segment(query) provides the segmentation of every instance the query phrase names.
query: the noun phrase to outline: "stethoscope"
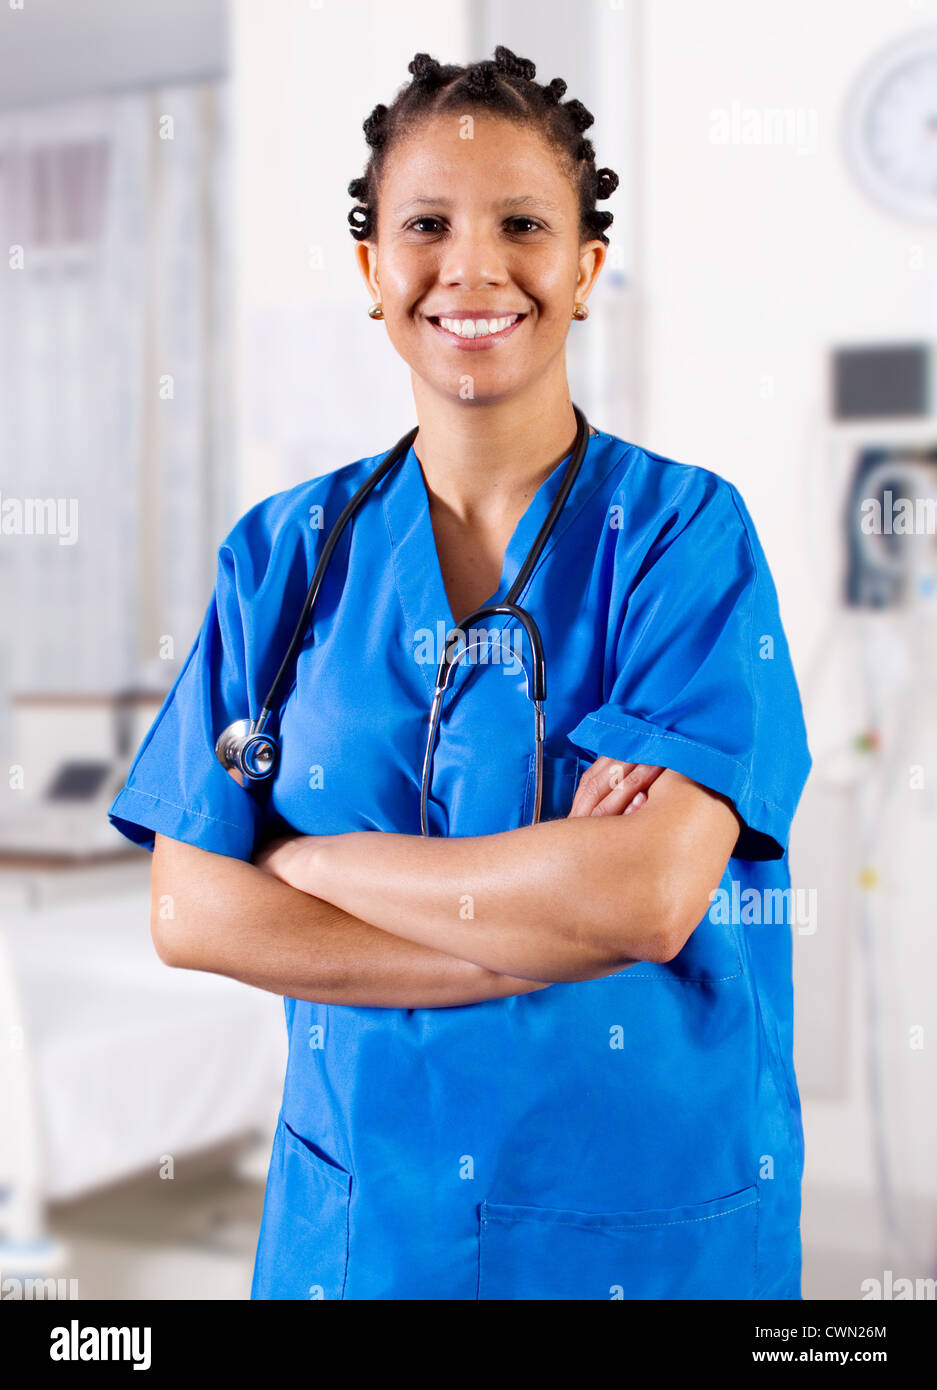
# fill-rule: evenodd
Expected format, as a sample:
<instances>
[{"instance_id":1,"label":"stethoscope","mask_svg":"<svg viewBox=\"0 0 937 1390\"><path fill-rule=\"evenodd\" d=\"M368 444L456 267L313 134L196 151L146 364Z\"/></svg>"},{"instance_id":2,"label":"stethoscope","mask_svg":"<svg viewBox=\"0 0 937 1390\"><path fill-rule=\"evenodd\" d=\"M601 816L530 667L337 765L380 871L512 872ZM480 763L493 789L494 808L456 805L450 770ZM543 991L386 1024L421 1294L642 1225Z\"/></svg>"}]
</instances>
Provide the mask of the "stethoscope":
<instances>
[{"instance_id":1,"label":"stethoscope","mask_svg":"<svg viewBox=\"0 0 937 1390\"><path fill-rule=\"evenodd\" d=\"M573 451L555 499L505 600L477 608L447 634L436 678L421 780L420 810L422 835L428 836L427 804L432 774L432 761L442 702L456 664L472 646L458 647L465 630L483 618L502 615L517 621L527 634L532 656L530 676L525 670L527 696L533 702L536 773L532 824L539 822L542 798L544 719L542 705L546 695L545 659L541 633L531 614L516 603L539 559L581 467L589 437L589 425L583 413L573 405L578 427ZM345 526L378 482L407 454L418 432L417 426L401 438L344 507L326 541L312 577L294 633L257 719L238 719L223 730L215 745L216 756L227 770L240 773L248 781L266 781L275 771L279 753L278 740L265 730L285 676L297 657L330 559Z\"/></svg>"}]
</instances>

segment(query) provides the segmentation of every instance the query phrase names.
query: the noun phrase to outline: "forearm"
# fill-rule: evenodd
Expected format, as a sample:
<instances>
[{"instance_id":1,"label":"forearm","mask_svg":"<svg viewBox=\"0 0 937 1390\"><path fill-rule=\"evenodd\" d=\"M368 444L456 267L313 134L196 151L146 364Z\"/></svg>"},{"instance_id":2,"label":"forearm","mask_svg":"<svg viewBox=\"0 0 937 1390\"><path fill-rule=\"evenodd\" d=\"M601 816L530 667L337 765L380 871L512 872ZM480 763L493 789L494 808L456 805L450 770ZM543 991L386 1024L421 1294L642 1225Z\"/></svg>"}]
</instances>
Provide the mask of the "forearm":
<instances>
[{"instance_id":1,"label":"forearm","mask_svg":"<svg viewBox=\"0 0 937 1390\"><path fill-rule=\"evenodd\" d=\"M376 1007L423 1008L454 1006L525 993L543 986L526 980L510 978L434 948L393 935L294 888L253 865L229 857L212 855L173 843L169 852L172 864L162 868L154 862L153 935L160 956L167 964L225 975L279 995L316 1002ZM199 857L187 861L186 850Z\"/></svg>"},{"instance_id":2,"label":"forearm","mask_svg":"<svg viewBox=\"0 0 937 1390\"><path fill-rule=\"evenodd\" d=\"M358 832L297 842L283 875L293 885L315 893L357 917L414 942L452 952L490 970L544 982L596 979L643 959L657 959L665 949L669 927L662 910L660 853L651 853L653 823L650 806L642 807L643 834L631 836L625 818L559 820L489 836L439 839L380 832Z\"/></svg>"}]
</instances>

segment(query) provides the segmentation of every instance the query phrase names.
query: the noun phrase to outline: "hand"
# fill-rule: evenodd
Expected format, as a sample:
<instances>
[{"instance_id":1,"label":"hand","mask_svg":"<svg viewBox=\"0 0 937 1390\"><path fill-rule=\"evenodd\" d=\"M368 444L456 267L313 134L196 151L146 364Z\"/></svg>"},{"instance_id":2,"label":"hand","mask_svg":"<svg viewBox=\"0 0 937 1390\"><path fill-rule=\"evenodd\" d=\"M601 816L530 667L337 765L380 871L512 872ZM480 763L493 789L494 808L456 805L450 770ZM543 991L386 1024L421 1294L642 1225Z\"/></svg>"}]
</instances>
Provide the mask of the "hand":
<instances>
[{"instance_id":1,"label":"hand","mask_svg":"<svg viewBox=\"0 0 937 1390\"><path fill-rule=\"evenodd\" d=\"M586 770L579 783L568 818L583 816L602 816L627 814L639 808L647 799L647 790L664 770L661 766L618 762L602 755Z\"/></svg>"}]
</instances>

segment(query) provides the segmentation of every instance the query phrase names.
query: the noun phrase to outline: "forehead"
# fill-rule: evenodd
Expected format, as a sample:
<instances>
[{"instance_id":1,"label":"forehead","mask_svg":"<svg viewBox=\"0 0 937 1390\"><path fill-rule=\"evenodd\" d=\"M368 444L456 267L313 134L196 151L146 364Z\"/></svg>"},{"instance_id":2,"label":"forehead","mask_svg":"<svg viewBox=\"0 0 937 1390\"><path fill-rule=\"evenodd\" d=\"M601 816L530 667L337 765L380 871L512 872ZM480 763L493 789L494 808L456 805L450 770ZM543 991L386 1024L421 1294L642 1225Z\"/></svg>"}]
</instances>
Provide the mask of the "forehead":
<instances>
[{"instance_id":1,"label":"forehead","mask_svg":"<svg viewBox=\"0 0 937 1390\"><path fill-rule=\"evenodd\" d=\"M401 201L411 197L454 198L468 190L475 198L481 193L499 207L508 199L543 196L561 207L576 200L569 169L561 154L538 129L487 112L457 111L430 114L391 146L382 168L381 191L393 205L388 209L396 212Z\"/></svg>"}]
</instances>

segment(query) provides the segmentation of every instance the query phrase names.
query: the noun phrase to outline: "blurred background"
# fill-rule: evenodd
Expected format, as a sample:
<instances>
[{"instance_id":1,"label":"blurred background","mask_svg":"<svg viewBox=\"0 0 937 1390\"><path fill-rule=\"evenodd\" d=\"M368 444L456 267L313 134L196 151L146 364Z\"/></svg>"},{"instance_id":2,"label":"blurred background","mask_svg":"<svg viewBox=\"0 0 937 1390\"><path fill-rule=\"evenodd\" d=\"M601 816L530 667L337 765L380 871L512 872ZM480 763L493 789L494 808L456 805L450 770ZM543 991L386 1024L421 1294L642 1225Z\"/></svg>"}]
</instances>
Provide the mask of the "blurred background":
<instances>
[{"instance_id":1,"label":"blurred background","mask_svg":"<svg viewBox=\"0 0 937 1390\"><path fill-rule=\"evenodd\" d=\"M748 504L770 562L801 687L814 765L791 838L791 870L803 909L795 921L796 1055L806 1134L804 1297L909 1296L897 1282L937 1276L937 917L927 871L935 856L937 569L937 0L408 0L133 0L10 0L0 13L0 511L0 794L0 1277L62 1278L65 1297L246 1298L287 1048L281 1000L221 978L164 968L148 933L149 857L111 830L105 811L192 643L210 595L218 543L240 514L261 497L390 446L414 421L408 373L368 314L347 225L347 183L364 169L363 118L403 83L414 51L460 62L491 55L499 42L536 61L541 82L560 74L595 115L596 161L620 172L610 255L585 324L569 334L572 395L599 428L731 479Z\"/></svg>"}]
</instances>

